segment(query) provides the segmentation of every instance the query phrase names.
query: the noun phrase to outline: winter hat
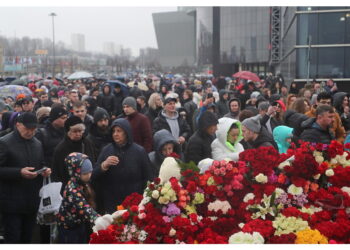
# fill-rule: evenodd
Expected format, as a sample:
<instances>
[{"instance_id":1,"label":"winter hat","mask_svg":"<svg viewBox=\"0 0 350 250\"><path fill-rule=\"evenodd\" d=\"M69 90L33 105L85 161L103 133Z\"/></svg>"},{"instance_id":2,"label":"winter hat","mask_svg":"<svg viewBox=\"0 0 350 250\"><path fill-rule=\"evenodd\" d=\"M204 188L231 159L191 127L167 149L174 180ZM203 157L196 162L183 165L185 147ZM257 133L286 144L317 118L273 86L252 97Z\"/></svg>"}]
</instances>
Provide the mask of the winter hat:
<instances>
[{"instance_id":1,"label":"winter hat","mask_svg":"<svg viewBox=\"0 0 350 250\"><path fill-rule=\"evenodd\" d=\"M242 125L246 127L248 129L256 133L259 133L261 129L260 118L259 120L259 115L245 119L242 123Z\"/></svg>"},{"instance_id":2,"label":"winter hat","mask_svg":"<svg viewBox=\"0 0 350 250\"><path fill-rule=\"evenodd\" d=\"M64 126L66 132L67 132L71 129L69 128L78 124L83 124L83 122L79 117L75 116L72 116L70 117L65 121Z\"/></svg>"},{"instance_id":3,"label":"winter hat","mask_svg":"<svg viewBox=\"0 0 350 250\"><path fill-rule=\"evenodd\" d=\"M176 98L168 97L164 100L164 105L165 105L171 102L175 102L176 104L177 100Z\"/></svg>"},{"instance_id":4,"label":"winter hat","mask_svg":"<svg viewBox=\"0 0 350 250\"><path fill-rule=\"evenodd\" d=\"M49 117L51 121L53 121L66 114L67 114L67 112L64 108L59 106L56 106L51 109Z\"/></svg>"},{"instance_id":5,"label":"winter hat","mask_svg":"<svg viewBox=\"0 0 350 250\"><path fill-rule=\"evenodd\" d=\"M88 159L84 159L84 160L81 167L81 174L84 174L92 172L93 170L92 164L90 160Z\"/></svg>"},{"instance_id":6,"label":"winter hat","mask_svg":"<svg viewBox=\"0 0 350 250\"><path fill-rule=\"evenodd\" d=\"M255 91L250 95L250 99L256 99L260 94L261 96L261 93L257 91Z\"/></svg>"},{"instance_id":7,"label":"winter hat","mask_svg":"<svg viewBox=\"0 0 350 250\"><path fill-rule=\"evenodd\" d=\"M285 112L286 111L286 107L283 101L279 100L275 101L280 105L281 109Z\"/></svg>"},{"instance_id":8,"label":"winter hat","mask_svg":"<svg viewBox=\"0 0 350 250\"><path fill-rule=\"evenodd\" d=\"M25 113L20 113L17 117L17 121L18 123L22 123L25 127L30 129L38 127L37 126L38 122L37 118L35 114L30 112L23 112Z\"/></svg>"},{"instance_id":9,"label":"winter hat","mask_svg":"<svg viewBox=\"0 0 350 250\"><path fill-rule=\"evenodd\" d=\"M94 123L96 123L101 120L103 119L107 119L109 120L110 118L108 112L103 108L98 108L94 113Z\"/></svg>"},{"instance_id":10,"label":"winter hat","mask_svg":"<svg viewBox=\"0 0 350 250\"><path fill-rule=\"evenodd\" d=\"M135 110L137 110L137 105L136 101L134 97L128 96L130 97L125 98L122 103L123 107L125 105L127 105L131 107Z\"/></svg>"}]
</instances>

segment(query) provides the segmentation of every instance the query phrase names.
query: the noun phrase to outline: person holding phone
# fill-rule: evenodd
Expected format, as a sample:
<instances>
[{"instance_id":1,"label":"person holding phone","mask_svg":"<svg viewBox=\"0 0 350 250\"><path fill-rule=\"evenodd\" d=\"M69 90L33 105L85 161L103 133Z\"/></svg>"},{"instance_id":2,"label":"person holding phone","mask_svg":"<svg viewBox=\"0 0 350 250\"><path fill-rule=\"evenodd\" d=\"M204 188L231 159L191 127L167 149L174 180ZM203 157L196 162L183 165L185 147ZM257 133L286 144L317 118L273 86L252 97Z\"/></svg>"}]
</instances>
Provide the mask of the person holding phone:
<instances>
[{"instance_id":1,"label":"person holding phone","mask_svg":"<svg viewBox=\"0 0 350 250\"><path fill-rule=\"evenodd\" d=\"M17 118L15 125L15 130L0 139L0 209L2 216L5 231L4 233L5 243L30 243L32 238L32 234L40 201L39 191L42 186L43 181L42 177L47 177L52 173L50 168L40 171L36 171L43 168L44 158L42 146L39 140L34 137L38 122L35 114L28 112L20 114Z\"/></svg>"}]
</instances>

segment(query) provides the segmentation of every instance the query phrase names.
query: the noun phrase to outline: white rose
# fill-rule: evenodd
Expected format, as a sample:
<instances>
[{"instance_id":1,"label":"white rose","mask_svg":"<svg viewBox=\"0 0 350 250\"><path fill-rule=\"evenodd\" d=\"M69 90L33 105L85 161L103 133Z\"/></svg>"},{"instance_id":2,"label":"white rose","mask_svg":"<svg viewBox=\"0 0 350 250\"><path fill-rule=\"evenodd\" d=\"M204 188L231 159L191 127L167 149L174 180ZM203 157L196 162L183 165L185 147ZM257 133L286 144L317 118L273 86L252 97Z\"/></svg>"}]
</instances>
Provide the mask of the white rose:
<instances>
[{"instance_id":1,"label":"white rose","mask_svg":"<svg viewBox=\"0 0 350 250\"><path fill-rule=\"evenodd\" d=\"M289 193L293 195L301 195L303 193L303 189L302 187L298 187L293 184L292 184L288 187L288 191L287 189L288 193Z\"/></svg>"},{"instance_id":2,"label":"white rose","mask_svg":"<svg viewBox=\"0 0 350 250\"><path fill-rule=\"evenodd\" d=\"M323 162L324 162L324 157L318 155L315 157L315 161L320 164Z\"/></svg>"},{"instance_id":3,"label":"white rose","mask_svg":"<svg viewBox=\"0 0 350 250\"><path fill-rule=\"evenodd\" d=\"M318 180L320 178L320 174L318 174L312 177L316 180Z\"/></svg>"},{"instance_id":4,"label":"white rose","mask_svg":"<svg viewBox=\"0 0 350 250\"><path fill-rule=\"evenodd\" d=\"M328 171L327 169L325 173L326 175L326 176L330 177L334 175L334 173L333 169L328 169Z\"/></svg>"},{"instance_id":5,"label":"white rose","mask_svg":"<svg viewBox=\"0 0 350 250\"><path fill-rule=\"evenodd\" d=\"M253 193L249 193L247 194L246 194L243 200L244 202L248 202L250 200L254 199L255 195Z\"/></svg>"},{"instance_id":6,"label":"white rose","mask_svg":"<svg viewBox=\"0 0 350 250\"><path fill-rule=\"evenodd\" d=\"M255 175L255 180L259 183L263 183L263 184L267 183L268 180L267 176L266 176L261 173L259 174L256 176Z\"/></svg>"},{"instance_id":7,"label":"white rose","mask_svg":"<svg viewBox=\"0 0 350 250\"><path fill-rule=\"evenodd\" d=\"M277 198L282 194L286 192L284 190L280 188L277 188L275 189L276 197Z\"/></svg>"},{"instance_id":8,"label":"white rose","mask_svg":"<svg viewBox=\"0 0 350 250\"><path fill-rule=\"evenodd\" d=\"M350 187L343 187L340 189L344 192L348 193L350 197Z\"/></svg>"},{"instance_id":9,"label":"white rose","mask_svg":"<svg viewBox=\"0 0 350 250\"><path fill-rule=\"evenodd\" d=\"M338 162L334 157L332 160L331 158L330 164L333 165L337 164Z\"/></svg>"},{"instance_id":10,"label":"white rose","mask_svg":"<svg viewBox=\"0 0 350 250\"><path fill-rule=\"evenodd\" d=\"M152 198L157 199L159 198L159 191L158 190L154 190L152 193Z\"/></svg>"}]
</instances>

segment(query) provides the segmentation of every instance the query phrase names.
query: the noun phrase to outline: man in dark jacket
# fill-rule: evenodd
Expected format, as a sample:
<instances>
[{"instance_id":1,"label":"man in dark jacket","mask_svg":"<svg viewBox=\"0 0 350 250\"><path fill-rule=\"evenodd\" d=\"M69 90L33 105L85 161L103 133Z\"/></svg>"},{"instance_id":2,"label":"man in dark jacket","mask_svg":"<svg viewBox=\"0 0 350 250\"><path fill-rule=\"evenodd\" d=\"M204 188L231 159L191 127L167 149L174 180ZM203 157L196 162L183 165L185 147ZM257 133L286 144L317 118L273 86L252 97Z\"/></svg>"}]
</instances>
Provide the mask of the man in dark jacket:
<instances>
[{"instance_id":1,"label":"man in dark jacket","mask_svg":"<svg viewBox=\"0 0 350 250\"><path fill-rule=\"evenodd\" d=\"M92 180L93 184L101 185L100 193L96 195L102 197L102 203L98 204L98 213L113 213L115 210L117 205L120 205L125 198L127 196L134 192L142 194L146 185L147 181L152 180L154 176L150 161L146 152L143 147L133 142L132 129L129 122L126 119L120 118L114 121L111 126L113 142L104 147L99 156L92 175Z\"/></svg>"},{"instance_id":2,"label":"man in dark jacket","mask_svg":"<svg viewBox=\"0 0 350 250\"><path fill-rule=\"evenodd\" d=\"M316 118L310 118L303 122L301 126L305 129L300 136L300 139L304 141L313 142L317 143L330 144L332 140L336 140L334 135L329 128L334 121L335 117L335 113L334 108L328 105L319 105L316 110Z\"/></svg>"},{"instance_id":3,"label":"man in dark jacket","mask_svg":"<svg viewBox=\"0 0 350 250\"><path fill-rule=\"evenodd\" d=\"M106 110L102 108L98 108L95 112L94 117L94 122L91 127L89 133L87 137L92 143L94 145L94 149L97 157L99 155L103 147L107 145L108 143L112 142L110 135L109 124L109 119L110 119L109 115Z\"/></svg>"},{"instance_id":4,"label":"man in dark jacket","mask_svg":"<svg viewBox=\"0 0 350 250\"><path fill-rule=\"evenodd\" d=\"M141 95L136 98L137 104L138 109L139 113L146 115L147 112L148 114L148 108L146 103L146 99L145 97Z\"/></svg>"},{"instance_id":5,"label":"man in dark jacket","mask_svg":"<svg viewBox=\"0 0 350 250\"><path fill-rule=\"evenodd\" d=\"M215 137L215 132L217 129L218 120L215 114L206 110L201 116L198 121L198 128L196 132L190 137L186 150L185 156L186 162L194 161L195 165L196 164L203 159L208 158L212 158L211 153L211 144Z\"/></svg>"},{"instance_id":6,"label":"man in dark jacket","mask_svg":"<svg viewBox=\"0 0 350 250\"><path fill-rule=\"evenodd\" d=\"M124 114L127 116L123 117L129 121L132 128L133 137L135 142L145 148L146 152L148 153L152 151L152 132L151 125L149 120L145 115L141 114L137 111L137 106L135 98L131 97L128 97L124 99L123 104L123 108Z\"/></svg>"},{"instance_id":7,"label":"man in dark jacket","mask_svg":"<svg viewBox=\"0 0 350 250\"><path fill-rule=\"evenodd\" d=\"M251 117L244 120L243 119L242 126L242 131L244 139L248 144L250 148L254 148L255 149L261 147L267 147L271 146L278 150L278 147L273 138L268 132L267 129L260 124L260 115L256 115L258 116Z\"/></svg>"},{"instance_id":8,"label":"man in dark jacket","mask_svg":"<svg viewBox=\"0 0 350 250\"><path fill-rule=\"evenodd\" d=\"M33 230L40 201L39 195L39 191L42 185L43 179L38 177L38 173L35 172L43 167L44 157L41 144L34 136L37 125L37 117L32 113L27 112L20 115L17 119L14 131L0 139L0 207L2 215L5 232L5 243L30 243ZM48 169L40 175L47 177L51 174L51 169Z\"/></svg>"},{"instance_id":9,"label":"man in dark jacket","mask_svg":"<svg viewBox=\"0 0 350 250\"><path fill-rule=\"evenodd\" d=\"M158 131L162 129L167 129L174 137L180 145L184 144L188 138L190 134L190 128L185 119L180 116L176 110L176 98L168 97L164 102L164 109L154 121L153 124L153 134Z\"/></svg>"},{"instance_id":10,"label":"man in dark jacket","mask_svg":"<svg viewBox=\"0 0 350 250\"><path fill-rule=\"evenodd\" d=\"M221 89L219 92L219 99L220 97L218 104L217 102L218 116L220 118L222 117L229 112L228 100L229 94L228 96L228 91Z\"/></svg>"},{"instance_id":11,"label":"man in dark jacket","mask_svg":"<svg viewBox=\"0 0 350 250\"><path fill-rule=\"evenodd\" d=\"M114 93L113 91L114 97L114 108L113 113L112 120L121 115L123 111L123 107L122 103L125 97L125 95L120 85L118 84L117 83L114 87Z\"/></svg>"},{"instance_id":12,"label":"man in dark jacket","mask_svg":"<svg viewBox=\"0 0 350 250\"><path fill-rule=\"evenodd\" d=\"M107 111L109 115L112 115L115 107L114 102L115 98L112 92L111 86L107 83L105 83L102 88L102 92L97 98L97 102L98 106L103 108Z\"/></svg>"},{"instance_id":13,"label":"man in dark jacket","mask_svg":"<svg viewBox=\"0 0 350 250\"><path fill-rule=\"evenodd\" d=\"M186 116L186 120L190 127L191 127L191 131L194 131L193 124L193 117L195 113L195 112L198 108L198 107L193 101L193 94L192 90L188 89L186 89L183 94L183 99L184 103L183 106L186 111L187 115Z\"/></svg>"},{"instance_id":14,"label":"man in dark jacket","mask_svg":"<svg viewBox=\"0 0 350 250\"><path fill-rule=\"evenodd\" d=\"M53 155L55 149L58 144L63 140L64 136L64 124L68 117L68 113L62 106L58 105L52 108L49 115L49 119L44 128L38 129L35 137L41 142L44 154L45 161L46 165L51 167Z\"/></svg>"},{"instance_id":15,"label":"man in dark jacket","mask_svg":"<svg viewBox=\"0 0 350 250\"><path fill-rule=\"evenodd\" d=\"M93 165L96 161L96 156L93 145L88 139L83 136L85 130L85 126L79 117L75 116L70 116L64 124L65 134L64 138L57 146L54 151L52 164L53 178L56 181L62 182L62 191L70 178L64 160L70 153L75 152L79 152L88 155Z\"/></svg>"}]
</instances>

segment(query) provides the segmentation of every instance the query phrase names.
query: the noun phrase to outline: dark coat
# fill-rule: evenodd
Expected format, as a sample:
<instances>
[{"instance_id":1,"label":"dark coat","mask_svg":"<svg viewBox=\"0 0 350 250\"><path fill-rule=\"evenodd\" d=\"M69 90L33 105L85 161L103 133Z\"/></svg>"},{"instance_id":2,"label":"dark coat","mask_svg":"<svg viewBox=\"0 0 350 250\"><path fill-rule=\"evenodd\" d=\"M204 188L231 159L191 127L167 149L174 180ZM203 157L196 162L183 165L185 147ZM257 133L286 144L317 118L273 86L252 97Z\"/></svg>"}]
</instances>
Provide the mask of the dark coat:
<instances>
[{"instance_id":1,"label":"dark coat","mask_svg":"<svg viewBox=\"0 0 350 250\"><path fill-rule=\"evenodd\" d=\"M304 121L301 125L304 130L301 134L300 136L300 140L310 142L326 144L330 144L332 140L336 140L334 135L329 129L327 130L322 129L316 122L316 118L309 118L308 120Z\"/></svg>"},{"instance_id":2,"label":"dark coat","mask_svg":"<svg viewBox=\"0 0 350 250\"><path fill-rule=\"evenodd\" d=\"M65 136L63 140L59 143L55 149L53 156L52 167L52 176L55 181L62 182L62 191L70 178L67 167L64 162L65 158L72 152L78 152L86 154L94 165L96 161L96 154L92 143L89 139L85 138L79 141L74 141L70 140L68 136Z\"/></svg>"},{"instance_id":3,"label":"dark coat","mask_svg":"<svg viewBox=\"0 0 350 250\"><path fill-rule=\"evenodd\" d=\"M42 128L38 129L36 134L35 137L41 142L43 149L44 153L45 163L46 165L51 167L54 151L57 145L63 140L64 136L64 130L63 128L59 129L55 129L52 125L51 122L47 122L44 128Z\"/></svg>"},{"instance_id":4,"label":"dark coat","mask_svg":"<svg viewBox=\"0 0 350 250\"><path fill-rule=\"evenodd\" d=\"M97 196L102 196L102 204L98 204L98 211L101 211L111 213L115 212L116 206L121 204L124 199L133 192L137 192L142 194L146 185L147 181L152 180L154 176L149 158L143 147L133 142L132 130L129 122L124 119L117 119L113 122L111 127L117 126L123 129L127 135L127 144L120 146L113 142L104 147L101 152L95 165L92 176L92 181L102 188L99 189L101 193L97 193ZM115 166L110 166L109 170L103 172L101 168L101 163L111 155L118 156L120 162Z\"/></svg>"},{"instance_id":5,"label":"dark coat","mask_svg":"<svg viewBox=\"0 0 350 250\"><path fill-rule=\"evenodd\" d=\"M145 148L146 152L148 153L152 151L152 130L151 125L148 118L144 115L136 111L133 114L123 117L128 120L131 126L134 140L134 142L140 145Z\"/></svg>"},{"instance_id":6,"label":"dark coat","mask_svg":"<svg viewBox=\"0 0 350 250\"><path fill-rule=\"evenodd\" d=\"M37 170L43 167L44 157L41 142L34 137L29 140L22 138L16 128L14 131L1 138L0 139L0 208L2 212L9 213L32 213L37 211L40 204L39 191L44 181L40 175L33 179L26 179L22 177L20 172L23 167L33 167Z\"/></svg>"},{"instance_id":7,"label":"dark coat","mask_svg":"<svg viewBox=\"0 0 350 250\"><path fill-rule=\"evenodd\" d=\"M278 150L278 147L272 136L267 130L266 128L262 126L259 134L257 138L253 141L249 141L248 143L250 147L255 149L261 147L269 147L271 146Z\"/></svg>"},{"instance_id":8,"label":"dark coat","mask_svg":"<svg viewBox=\"0 0 350 250\"><path fill-rule=\"evenodd\" d=\"M150 153L149 152L149 157L155 171L155 176L158 176L159 174L160 167L163 162L165 158L161 151L164 145L168 143L173 143L174 147L174 152L180 156L182 155L181 148L179 144L168 130L163 129L155 133L154 138L154 151Z\"/></svg>"},{"instance_id":9,"label":"dark coat","mask_svg":"<svg viewBox=\"0 0 350 250\"><path fill-rule=\"evenodd\" d=\"M97 156L99 155L103 147L112 142L112 140L111 135L109 129L107 133L105 133L99 129L96 123L94 123L91 127L89 133L87 137L92 143L94 147L94 150Z\"/></svg>"},{"instance_id":10,"label":"dark coat","mask_svg":"<svg viewBox=\"0 0 350 250\"><path fill-rule=\"evenodd\" d=\"M184 100L184 104L183 106L186 111L187 115L186 114L186 119L187 123L190 125L192 132L193 130L193 125L192 127L193 121L193 117L195 113L195 112L198 108L196 104L190 99L186 100Z\"/></svg>"},{"instance_id":11,"label":"dark coat","mask_svg":"<svg viewBox=\"0 0 350 250\"><path fill-rule=\"evenodd\" d=\"M156 109L155 110L149 107L148 111L145 115L148 117L151 124L152 125L153 125L153 121L158 117L159 113L163 110L162 107L159 107Z\"/></svg>"},{"instance_id":12,"label":"dark coat","mask_svg":"<svg viewBox=\"0 0 350 250\"><path fill-rule=\"evenodd\" d=\"M123 94L123 90L122 90L118 93L114 91L114 106L113 113L116 117L120 115L121 113L122 115L123 109L122 103L125 97L124 92Z\"/></svg>"},{"instance_id":13,"label":"dark coat","mask_svg":"<svg viewBox=\"0 0 350 250\"><path fill-rule=\"evenodd\" d=\"M107 83L103 85L101 94L97 96L97 104L98 106L103 108L111 115L113 114L115 107L115 102L114 104L115 99L114 94L113 96L112 91L110 85ZM106 94L104 93L104 89L107 85L109 87L109 91L108 94Z\"/></svg>"},{"instance_id":14,"label":"dark coat","mask_svg":"<svg viewBox=\"0 0 350 250\"><path fill-rule=\"evenodd\" d=\"M198 129L190 138L186 149L185 156L186 162L194 161L196 165L200 161L206 158L212 158L211 152L212 152L211 148L211 144L215 137L214 135L210 135L205 131L209 126L214 125L218 123L216 116L212 113L206 110L201 116L198 122Z\"/></svg>"},{"instance_id":15,"label":"dark coat","mask_svg":"<svg viewBox=\"0 0 350 250\"><path fill-rule=\"evenodd\" d=\"M261 119L260 124L261 122L261 125L265 127L266 128L267 128L267 124L270 119L270 123L271 129L273 131L275 127L283 125L285 125L283 121L282 120L278 120L273 117L268 116L270 115L265 114Z\"/></svg>"},{"instance_id":16,"label":"dark coat","mask_svg":"<svg viewBox=\"0 0 350 250\"><path fill-rule=\"evenodd\" d=\"M166 119L162 113L161 111L158 116L153 122L153 134L162 129L166 129L167 130L171 133L171 130L169 125ZM178 118L179 130L179 136L182 136L187 140L191 132L191 130L186 120L184 120L179 114Z\"/></svg>"},{"instance_id":17,"label":"dark coat","mask_svg":"<svg viewBox=\"0 0 350 250\"><path fill-rule=\"evenodd\" d=\"M223 99L223 95L228 93L229 92L222 89L219 92L219 96L220 100L219 101L216 105L217 105L217 109L218 117L220 118L224 116L225 114L229 113L230 110L229 109L228 101Z\"/></svg>"}]
</instances>

